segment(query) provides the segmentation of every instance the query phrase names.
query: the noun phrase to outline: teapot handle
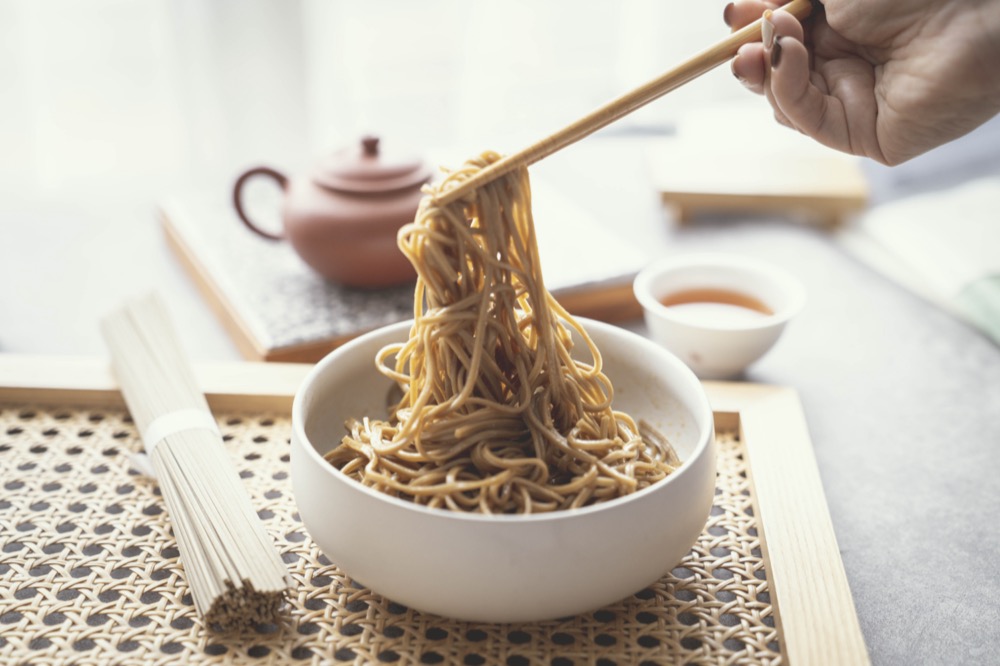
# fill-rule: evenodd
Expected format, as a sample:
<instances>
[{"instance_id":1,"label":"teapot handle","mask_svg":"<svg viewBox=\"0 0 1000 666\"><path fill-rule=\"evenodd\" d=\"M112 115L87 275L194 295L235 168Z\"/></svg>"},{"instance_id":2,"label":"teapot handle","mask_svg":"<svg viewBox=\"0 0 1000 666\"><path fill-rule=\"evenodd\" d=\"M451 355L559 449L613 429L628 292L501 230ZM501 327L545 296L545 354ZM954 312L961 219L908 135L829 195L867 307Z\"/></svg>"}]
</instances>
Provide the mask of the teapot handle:
<instances>
[{"instance_id":1,"label":"teapot handle","mask_svg":"<svg viewBox=\"0 0 1000 666\"><path fill-rule=\"evenodd\" d=\"M272 233L262 229L250 220L244 208L242 200L242 190L247 181L254 176L263 175L274 179L279 185L283 191L287 189L288 179L284 174L268 167L256 167L244 172L235 183L233 191L233 203L237 214L240 219L248 228L261 236L271 240L279 241L284 239L284 235Z\"/></svg>"}]
</instances>

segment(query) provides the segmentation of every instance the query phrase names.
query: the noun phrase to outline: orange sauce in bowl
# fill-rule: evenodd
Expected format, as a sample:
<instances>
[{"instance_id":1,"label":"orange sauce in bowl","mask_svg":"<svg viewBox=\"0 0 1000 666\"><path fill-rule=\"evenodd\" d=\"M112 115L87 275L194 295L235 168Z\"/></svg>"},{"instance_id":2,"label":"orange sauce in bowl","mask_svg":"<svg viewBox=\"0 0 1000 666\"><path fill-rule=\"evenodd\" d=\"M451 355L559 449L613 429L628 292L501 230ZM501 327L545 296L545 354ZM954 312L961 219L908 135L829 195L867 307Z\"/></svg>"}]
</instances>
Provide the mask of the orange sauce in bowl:
<instances>
[{"instance_id":1,"label":"orange sauce in bowl","mask_svg":"<svg viewBox=\"0 0 1000 666\"><path fill-rule=\"evenodd\" d=\"M659 299L660 303L669 308L692 318L696 318L707 323L724 324L732 324L751 323L774 314L773 310L760 299L740 292L722 289L708 288L694 288L671 293Z\"/></svg>"}]
</instances>

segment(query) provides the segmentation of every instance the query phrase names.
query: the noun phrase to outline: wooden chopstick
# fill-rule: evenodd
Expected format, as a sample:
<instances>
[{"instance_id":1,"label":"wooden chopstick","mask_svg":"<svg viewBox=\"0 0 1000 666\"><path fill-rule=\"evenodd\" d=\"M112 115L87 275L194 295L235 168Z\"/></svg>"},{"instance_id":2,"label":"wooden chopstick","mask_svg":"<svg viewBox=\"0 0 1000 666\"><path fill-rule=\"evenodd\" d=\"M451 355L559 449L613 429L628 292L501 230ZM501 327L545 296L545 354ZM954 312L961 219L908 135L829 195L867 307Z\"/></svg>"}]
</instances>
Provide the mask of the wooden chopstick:
<instances>
[{"instance_id":1,"label":"wooden chopstick","mask_svg":"<svg viewBox=\"0 0 1000 666\"><path fill-rule=\"evenodd\" d=\"M435 201L440 205L445 205L461 198L484 184L517 168L530 165L556 152L640 108L650 102L696 78L734 57L742 44L761 40L761 20L757 20L656 78L598 108L587 115L518 152L504 157L457 186L439 195ZM801 20L812 12L811 0L793 0L780 8Z\"/></svg>"}]
</instances>

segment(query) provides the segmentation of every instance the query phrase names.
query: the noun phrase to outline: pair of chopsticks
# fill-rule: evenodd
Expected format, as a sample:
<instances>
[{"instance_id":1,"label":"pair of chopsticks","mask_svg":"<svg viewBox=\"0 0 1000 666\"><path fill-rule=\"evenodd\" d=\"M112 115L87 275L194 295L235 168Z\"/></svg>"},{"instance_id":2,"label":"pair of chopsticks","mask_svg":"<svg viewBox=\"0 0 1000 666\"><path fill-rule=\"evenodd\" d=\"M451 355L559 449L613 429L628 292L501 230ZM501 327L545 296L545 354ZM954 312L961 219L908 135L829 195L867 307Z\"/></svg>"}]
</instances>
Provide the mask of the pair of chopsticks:
<instances>
[{"instance_id":1,"label":"pair of chopsticks","mask_svg":"<svg viewBox=\"0 0 1000 666\"><path fill-rule=\"evenodd\" d=\"M735 56L739 48L744 44L761 40L761 20L758 20L692 57L656 78L609 102L567 126L516 153L509 155L485 168L459 185L435 197L438 205L445 205L461 198L487 183L518 168L528 166L550 155L625 116L667 93L704 74ZM811 0L793 0L780 8L801 20L812 12Z\"/></svg>"}]
</instances>

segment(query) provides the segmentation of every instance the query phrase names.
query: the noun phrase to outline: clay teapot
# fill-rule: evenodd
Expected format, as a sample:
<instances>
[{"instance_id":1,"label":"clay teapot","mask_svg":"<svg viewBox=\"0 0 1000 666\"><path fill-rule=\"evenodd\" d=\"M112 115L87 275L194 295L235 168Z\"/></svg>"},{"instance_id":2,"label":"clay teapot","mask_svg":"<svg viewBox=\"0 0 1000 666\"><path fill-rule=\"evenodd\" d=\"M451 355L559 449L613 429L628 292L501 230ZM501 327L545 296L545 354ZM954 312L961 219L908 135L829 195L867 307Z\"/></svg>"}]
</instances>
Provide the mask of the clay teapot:
<instances>
[{"instance_id":1,"label":"clay teapot","mask_svg":"<svg viewBox=\"0 0 1000 666\"><path fill-rule=\"evenodd\" d=\"M238 216L249 229L270 240L288 240L306 264L327 279L348 286L373 288L401 284L415 279L415 270L397 246L397 231L403 225L413 221L421 198L421 188L431 177L430 169L419 159L386 157L381 154L378 137L366 136L358 144L336 152L324 159L307 176L291 179L270 167L257 167L244 172L234 184L233 201ZM283 233L271 233L255 224L248 215L242 199L242 190L247 181L258 176L274 178L284 191L282 211Z\"/></svg>"}]
</instances>

